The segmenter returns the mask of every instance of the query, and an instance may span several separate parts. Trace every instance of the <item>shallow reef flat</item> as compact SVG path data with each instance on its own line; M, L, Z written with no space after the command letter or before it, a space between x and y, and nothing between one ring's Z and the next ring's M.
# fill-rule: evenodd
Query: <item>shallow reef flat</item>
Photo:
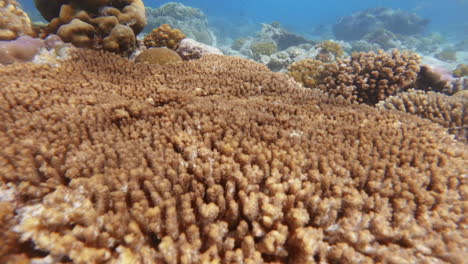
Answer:
M465 143L456 140L443 126L411 114L349 102L339 97L334 98L318 90L305 88L285 74L272 72L264 65L248 60L220 55L207 55L198 60L162 65L137 64L111 53L78 49L70 51L69 58L54 65L14 64L0 68L0 245L0 263L27 263L32 260L44 263L409 263L463 263L467 256L466 219L468 159Z

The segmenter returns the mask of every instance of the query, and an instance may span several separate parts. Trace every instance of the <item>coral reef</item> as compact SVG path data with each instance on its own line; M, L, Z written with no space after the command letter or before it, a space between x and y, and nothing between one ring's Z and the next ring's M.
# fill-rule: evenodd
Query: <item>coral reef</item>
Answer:
M402 10L396 10L385 7L380 7L378 8L370 8L339 19L333 26L333 32L336 38L338 39L350 41L351 40L360 40L367 34L383 28L396 34L411 35L422 33L430 21L426 19L423 19L414 13L407 12Z
M255 42L250 45L250 46L253 56L254 59L258 60L263 55L269 56L278 51L277 44L276 46L275 42Z
M383 101L379 102L376 106L383 109L393 109L413 114L430 120L441 125L446 128L448 128L448 133L455 135L457 139L466 143L468 139L468 114L466 110L468 107L468 99L460 96L447 96L447 95L430 91L428 92L412 89L407 92L400 93L396 96L392 96Z
M456 69L453 72L453 76L458 77L468 77L468 65L464 64L458 64Z
M108 0L98 1L93 1L89 0L83 1L73 0L64 2L60 0L51 1L41 0L35 0L36 6L44 17L50 22L47 27L48 33L57 33L65 42L70 42L79 47L83 47L97 49L102 49L128 56L135 48L136 41L135 36L141 32L146 24L146 19L142 0L126 0L112 1Z
M177 29L172 29L168 24L164 24L154 29L144 37L143 43L147 48L160 47L166 47L173 50L176 50L181 40L185 38L185 35L181 31Z
M19 7L18 3L14 0L0 0L0 40L13 40L23 35L28 35L32 36L33 32L30 19L28 15Z
M285 75L271 72L263 65L239 58L211 55L193 61L161 66L157 65L134 64L113 54L80 49L59 67L30 64L0 68L0 108L0 193L15 199L2 199L0 234L3 264L6 259L21 258L39 263L243 263L373 263L462 263L466 252L466 216L468 158L465 145L446 134L445 129L425 119L395 111L381 110L329 97L316 90L302 88ZM369 55L355 55L365 60Z
M311 78L316 79L315 83L317 88L321 89L334 96L341 96L352 101L373 105L387 97L414 87L417 76L420 69L419 62L419 56L411 52L401 52L394 50L389 53L380 50L376 53L372 52L366 53L353 53L350 58L340 59L333 63L323 64L318 75L315 72Z
M167 24L182 31L186 36L208 45L214 45L214 38L208 28L208 21L204 13L200 9L186 6L181 3L170 2L162 5L157 9L146 7L146 12L148 19L148 24L147 28L150 30L158 27L164 24Z
M205 55L212 54L216 54L221 55L223 54L218 48L210 46L192 39L188 38L184 38L179 44L177 49L176 51L183 60L191 60L198 59Z
M151 48L143 51L135 58L135 62L137 63L141 63L154 64L163 65L171 63L181 62L182 60L180 56L174 51L165 47L160 47L162 48Z

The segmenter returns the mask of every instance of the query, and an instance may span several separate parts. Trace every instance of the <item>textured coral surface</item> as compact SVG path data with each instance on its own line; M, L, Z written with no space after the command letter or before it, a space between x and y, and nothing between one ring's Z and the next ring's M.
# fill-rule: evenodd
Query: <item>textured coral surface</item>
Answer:
M411 89L407 92L400 93L396 96L392 96L377 104L377 107L385 109L394 109L406 112L426 118L447 128L449 133L455 135L460 141L467 142L468 138L468 98L456 95L450 96L440 93L430 91L428 92Z
M285 74L272 73L263 65L237 58L209 55L197 60L162 66L131 63L112 54L81 50L58 68L42 65L10 65L0 69L0 151L0 262L43 258L50 263L70 262L77 263L332 263L462 263L467 256L466 218L468 158L464 145L446 134L445 129L427 120L404 113L382 110L330 98L315 90L301 88Z

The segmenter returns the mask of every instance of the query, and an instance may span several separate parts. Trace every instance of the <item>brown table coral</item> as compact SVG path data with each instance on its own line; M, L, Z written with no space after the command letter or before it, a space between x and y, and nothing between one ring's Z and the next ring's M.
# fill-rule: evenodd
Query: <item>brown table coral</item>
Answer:
M74 0L68 1L59 0L53 1L35 0L36 6L43 16L49 21L48 29L49 33L57 33L65 42L70 42L79 47L98 48L126 55L133 51L135 47L135 36L141 32L146 24L146 20L144 6L142 0L126 0L112 1L108 0L100 1L89 0L83 1Z
M350 104L342 100L330 98L317 91L302 88L284 74L270 72L265 66L238 58L208 55L198 60L167 65L133 64L115 55L90 51L80 51L56 68L44 65L7 66L1 69L0 80L4 85L0 91L0 240L0 262L44 258L47 262L100 263L104 262L135 263L367 263L463 262L466 257L466 216L468 159L465 146L447 135L442 127L412 115Z

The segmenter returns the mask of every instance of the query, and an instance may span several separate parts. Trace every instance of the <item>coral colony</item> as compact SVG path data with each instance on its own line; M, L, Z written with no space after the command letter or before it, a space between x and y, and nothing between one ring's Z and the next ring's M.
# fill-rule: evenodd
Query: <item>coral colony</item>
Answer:
M48 22L44 24L31 24L29 17L14 0L0 0L0 263L408 263L463 263L467 256L466 213L468 182L466 65L461 64L452 72L435 65L426 65L420 54L399 47L411 43L427 51L436 44L433 36L419 42L411 41L413 35L422 31L428 22L414 14L385 8L369 9L341 19L333 27L337 40L311 40L284 29L279 22L264 25L256 36L238 38L216 49L216 30L207 29L206 18L201 10L175 3L166 4L157 9L145 7L142 1L35 1L38 10ZM407 21L398 33L390 21ZM373 21L372 28L359 27L364 19ZM147 36L137 37L144 29Z

